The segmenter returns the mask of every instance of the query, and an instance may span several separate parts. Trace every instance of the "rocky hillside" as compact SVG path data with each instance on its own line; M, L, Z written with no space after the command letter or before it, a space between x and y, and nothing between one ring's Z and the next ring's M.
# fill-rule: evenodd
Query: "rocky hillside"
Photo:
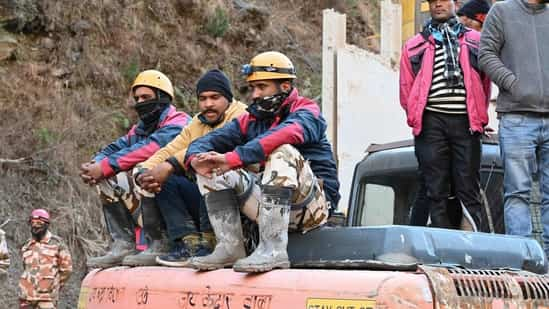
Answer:
M102 146L124 133L135 118L126 106L129 84L140 70L151 68L159 69L171 78L177 89L177 106L191 114L196 111L194 85L200 74L211 68L222 68L231 78L238 97L245 99L245 85L238 73L240 66L260 51L278 50L287 54L297 65L301 93L320 100L322 9L331 7L348 14L348 42L377 49L378 0L247 1L243 0L82 0L0 0L0 146L0 221L11 219L6 228L12 263L8 276L0 279L0 302L7 308L16 308L17 282L22 268L18 250L29 235L27 216L32 208L41 207L49 209L53 216L52 230L66 240L73 254L75 271L68 288L63 291L60 308L75 308L80 283L85 274L85 255L101 253L106 242L99 202L92 190L81 183L78 177L78 166Z

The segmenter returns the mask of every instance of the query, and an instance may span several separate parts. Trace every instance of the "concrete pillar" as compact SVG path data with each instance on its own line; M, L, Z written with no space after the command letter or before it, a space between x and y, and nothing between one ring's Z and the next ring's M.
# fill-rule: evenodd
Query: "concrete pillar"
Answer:
M327 122L328 127L327 132L327 136L333 147L334 154L337 154L337 108L336 110L337 102L337 79L336 75L337 69L336 55L339 48L345 47L346 43L346 15L335 12L333 9L327 9L323 11L323 26L322 49L322 112Z
M381 4L381 53L382 57L388 60L391 64L395 65L399 63L402 40L402 9L401 4L395 3L391 0L383 0Z

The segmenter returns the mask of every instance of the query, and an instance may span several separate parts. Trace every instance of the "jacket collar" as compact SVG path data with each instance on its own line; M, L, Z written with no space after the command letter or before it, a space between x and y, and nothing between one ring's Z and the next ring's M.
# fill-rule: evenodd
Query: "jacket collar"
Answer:
M288 96L282 104L280 110L282 110L287 106L291 105L294 101L296 101L299 96L299 94L297 88L294 87Z
M237 102L234 98L233 100L228 106L221 117L214 123L209 123L206 119L202 112L200 112L197 116L201 123L205 125L209 126L213 128L224 122L224 121L238 106L237 107Z
M424 25L422 30L420 33L424 40L430 42L434 44L434 38L430 30L429 29L430 20L428 20ZM458 35L459 38L462 38L465 33L470 31L472 30L466 27L462 27L462 29L460 33ZM521 1L523 0L518 0Z
M547 4L532 4L528 3L528 0L515 0L516 3L524 10L529 14L536 14L544 12L547 8Z

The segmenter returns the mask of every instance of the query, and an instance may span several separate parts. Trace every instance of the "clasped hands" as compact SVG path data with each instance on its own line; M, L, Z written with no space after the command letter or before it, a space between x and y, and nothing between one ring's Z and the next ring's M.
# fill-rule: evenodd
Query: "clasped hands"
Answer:
M191 160L191 165L197 174L210 178L211 178L215 175L221 175L230 170L230 168L225 158L225 154L221 154L212 151L198 154ZM143 189L154 194L160 192L161 188L164 183L174 170L173 166L167 162L163 162L152 169L141 172L136 179L138 185Z

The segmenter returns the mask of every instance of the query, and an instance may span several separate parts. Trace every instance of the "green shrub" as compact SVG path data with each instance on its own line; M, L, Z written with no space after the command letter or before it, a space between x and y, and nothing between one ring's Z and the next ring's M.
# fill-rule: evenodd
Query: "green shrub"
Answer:
M140 69L139 66L139 60L135 59L133 59L130 63L125 66L122 71L122 74L125 80L130 83L135 79L138 74Z
M205 26L206 32L211 36L215 38L219 37L223 37L229 28L230 24L229 23L229 17L226 11L222 7L217 6L213 15L209 16L208 20Z
M120 112L117 112L112 115L114 121L118 127L124 130L128 130L130 128L131 124L130 120L127 116Z
M39 140L42 145L47 145L47 146L51 145L57 140L58 136L59 135L47 128L43 127L36 130L35 129L35 133Z

